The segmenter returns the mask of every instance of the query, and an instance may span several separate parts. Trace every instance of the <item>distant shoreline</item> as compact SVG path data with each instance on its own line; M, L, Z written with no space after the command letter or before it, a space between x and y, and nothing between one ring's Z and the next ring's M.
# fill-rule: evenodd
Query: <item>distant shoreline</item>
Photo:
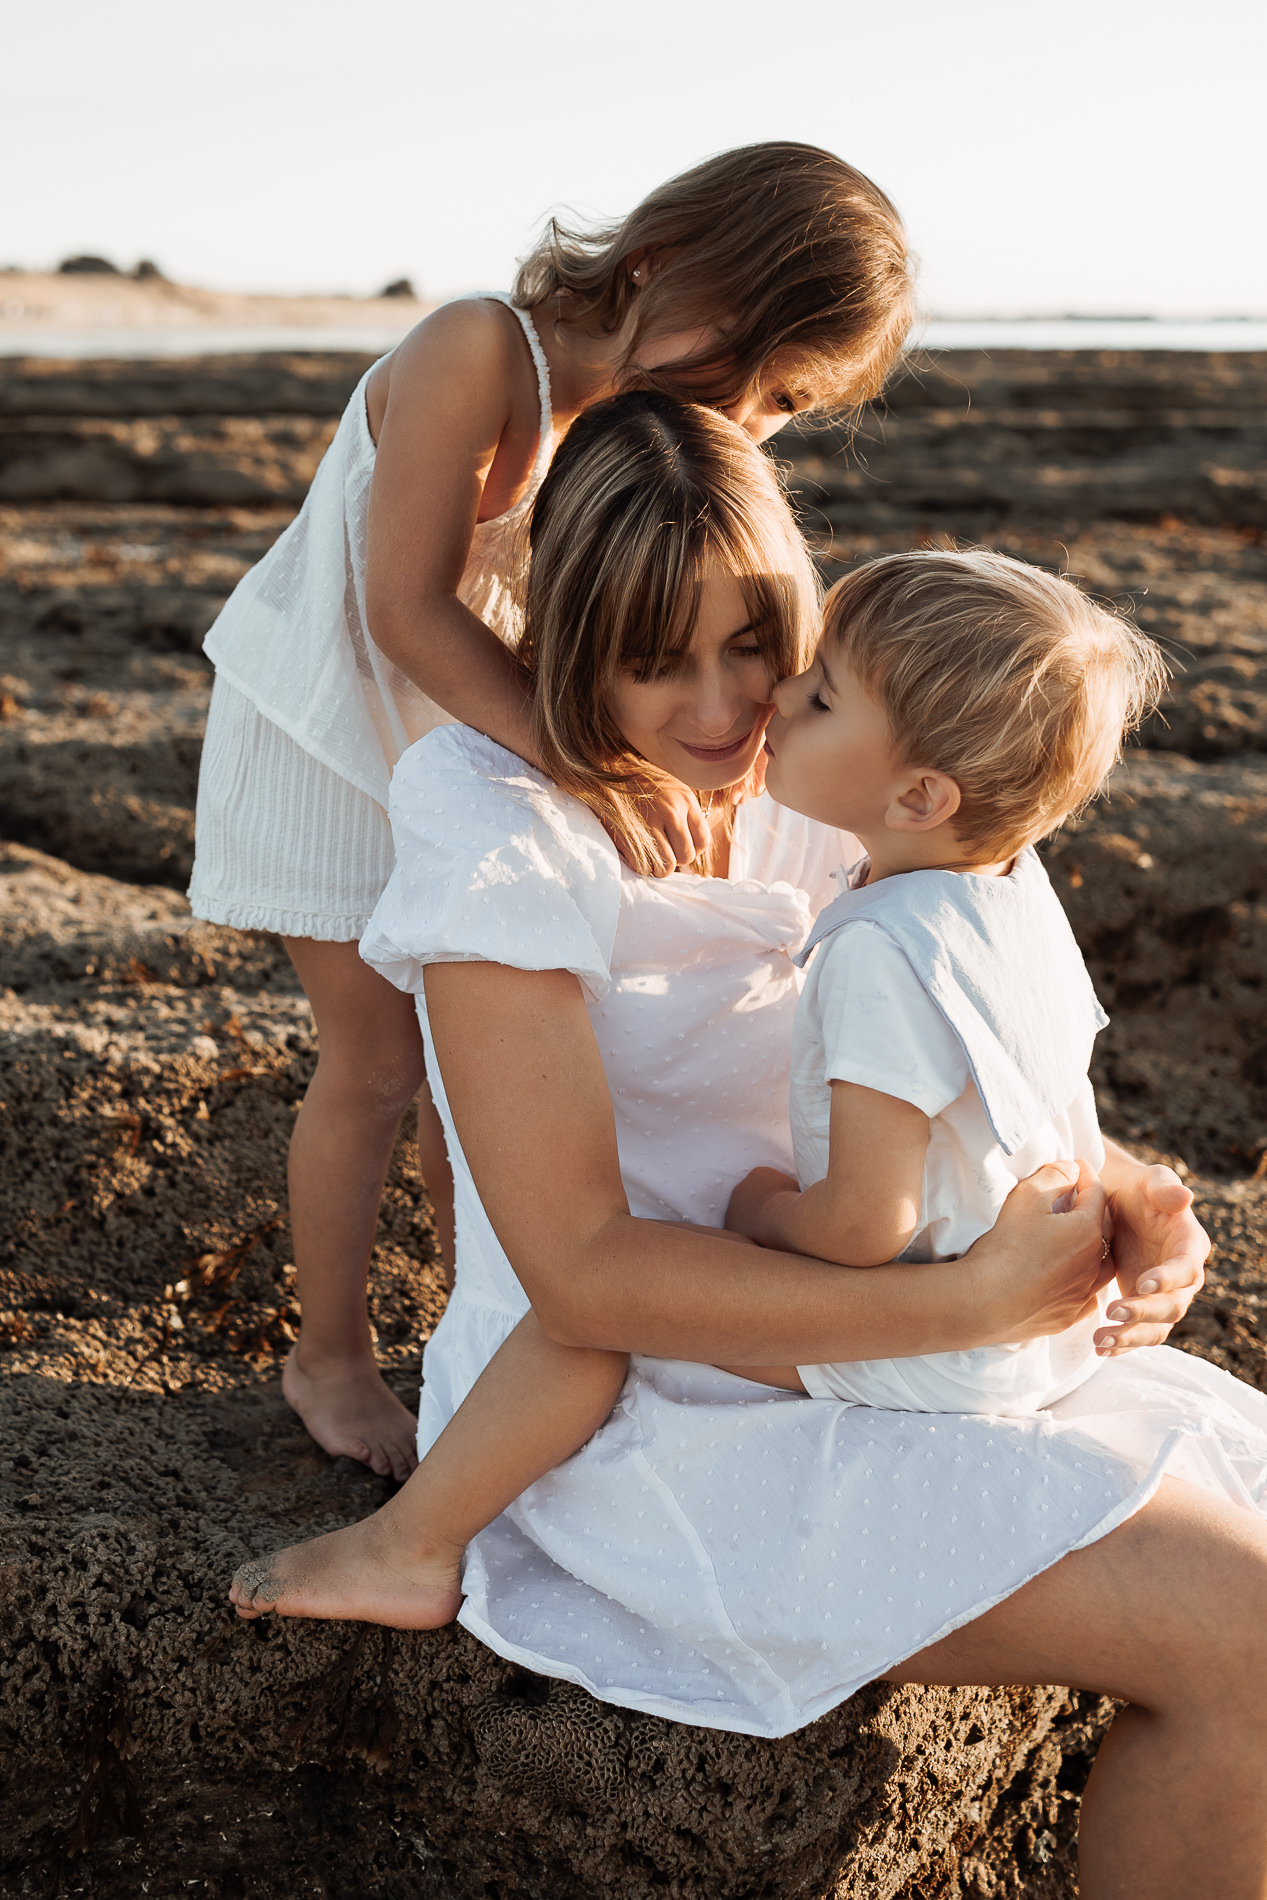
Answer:
M167 358L302 352L381 354L391 349L434 305L413 296L346 297L239 294L179 285L160 277L140 279L105 273L72 274L0 271L0 356L74 360ZM1267 350L1267 317L1188 320L1093 316L1020 318L932 318L920 326L912 337L911 350L1107 350L1223 353Z
M73 360L193 358L222 355L309 352L380 354L387 352L426 314L426 307L413 306L394 323L213 323L21 325L0 321L0 356ZM946 320L929 322L912 337L911 350L1157 351L1243 353L1267 351L1267 320L1176 321L1152 320L1072 319L1068 320Z

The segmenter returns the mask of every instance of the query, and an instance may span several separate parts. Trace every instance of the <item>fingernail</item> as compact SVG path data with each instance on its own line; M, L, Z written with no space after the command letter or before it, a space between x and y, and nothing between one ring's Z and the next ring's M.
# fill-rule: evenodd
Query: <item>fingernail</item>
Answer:
M1106 1319L1115 1322L1124 1322L1130 1319L1130 1313L1128 1308L1120 1304L1116 1304L1106 1310Z
M1141 1294L1148 1295L1154 1294L1160 1290L1159 1283L1156 1279L1150 1278L1139 1283L1138 1290Z

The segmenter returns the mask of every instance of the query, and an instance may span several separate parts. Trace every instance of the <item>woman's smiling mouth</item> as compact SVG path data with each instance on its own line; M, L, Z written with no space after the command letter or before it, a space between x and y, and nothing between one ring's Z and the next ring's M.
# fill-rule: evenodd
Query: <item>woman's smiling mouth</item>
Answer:
M721 746L709 747L694 745L679 739L675 742L691 756L704 763L723 763L739 755L752 740L752 727L738 738Z

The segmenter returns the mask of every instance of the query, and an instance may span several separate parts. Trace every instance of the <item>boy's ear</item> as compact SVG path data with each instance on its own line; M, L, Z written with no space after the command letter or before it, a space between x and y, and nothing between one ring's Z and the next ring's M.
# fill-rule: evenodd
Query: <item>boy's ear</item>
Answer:
M939 770L931 769L914 772L902 782L891 799L885 815L886 826L891 830L911 832L928 832L950 822L958 812L961 802L960 788L954 779Z

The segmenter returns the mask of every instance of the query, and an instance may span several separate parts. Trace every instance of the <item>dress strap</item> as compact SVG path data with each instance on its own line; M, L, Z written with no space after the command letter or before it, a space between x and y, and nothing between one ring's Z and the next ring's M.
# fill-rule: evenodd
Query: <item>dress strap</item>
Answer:
M514 303L508 292L480 293L480 300L499 301L512 312L519 322L526 338L537 374L540 411L539 436L534 463L521 505L533 497L543 480L553 452L553 415L548 362L531 318L527 311Z

